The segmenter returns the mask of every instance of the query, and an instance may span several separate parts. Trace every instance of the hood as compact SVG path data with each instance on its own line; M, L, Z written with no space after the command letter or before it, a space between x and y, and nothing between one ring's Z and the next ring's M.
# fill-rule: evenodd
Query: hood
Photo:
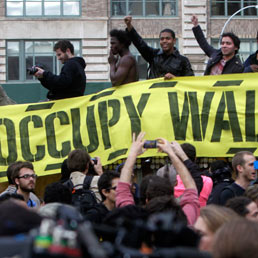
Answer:
M70 59L69 60L78 62L84 69L86 67L86 63L84 59L81 57L74 57Z

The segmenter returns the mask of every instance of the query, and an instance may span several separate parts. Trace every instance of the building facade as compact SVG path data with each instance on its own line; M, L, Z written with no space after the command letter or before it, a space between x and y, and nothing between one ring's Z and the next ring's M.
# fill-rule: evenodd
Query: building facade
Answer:
M202 75L205 67L205 63L207 59L194 38L192 31L191 16L196 14L207 38L214 46L218 46L218 40L223 26L230 16L238 10L246 6L258 6L258 0L208 0L97 0L0 0L0 81L9 95L20 103L38 101L45 93L35 78L27 73L27 69L34 65L41 65L46 69L56 73L60 72L60 66L52 49L55 42L60 39L68 39L72 41L75 47L76 55L82 55L86 62L87 88L95 91L109 86L109 65L107 60L109 53L109 31L114 28L125 29L123 18L126 15L133 15L133 24L137 31L154 47L159 47L159 32L165 28L170 28L175 31L177 39L177 46L180 52L189 58L196 75ZM225 31L232 31L238 35L241 40L240 56L243 60L251 53L257 50L257 43L256 39L258 24L257 8L251 7L239 12L228 24ZM131 50L136 56L139 66L141 79L146 78L146 64L133 46ZM19 91L30 90L31 99L20 98Z

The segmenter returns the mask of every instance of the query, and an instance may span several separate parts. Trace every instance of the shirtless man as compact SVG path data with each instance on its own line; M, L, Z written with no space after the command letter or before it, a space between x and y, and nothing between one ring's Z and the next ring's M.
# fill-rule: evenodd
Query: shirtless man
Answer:
M138 81L138 73L136 60L130 52L129 49L131 42L125 31L119 30L113 30L110 32L111 40L111 45L110 54L108 60L110 67L110 79L113 86L117 86L133 82Z

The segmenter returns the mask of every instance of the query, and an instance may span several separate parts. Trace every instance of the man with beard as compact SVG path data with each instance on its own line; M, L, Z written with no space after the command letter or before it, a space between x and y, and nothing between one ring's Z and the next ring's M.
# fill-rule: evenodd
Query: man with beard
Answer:
M7 194L9 194L10 195L15 193L16 192L16 188L15 181L14 183L12 179L13 177L13 173L15 169L15 167L20 165L23 162L21 161L16 161L8 166L6 174L7 174L8 183L9 183L8 187L0 194L0 198L1 197ZM30 192L30 199L31 199L36 202L37 205L35 206L39 207L40 205L40 201L38 197L32 192Z
M86 64L83 58L74 56L74 47L69 40L59 40L54 46L54 50L56 54L57 59L63 64L60 75L55 75L49 71L46 71L41 68L36 66L37 71L34 75L39 79L43 87L47 88L49 91L46 97L50 100L55 100L74 97L83 96L85 91L86 83L86 76L84 71Z
M15 182L17 189L16 193L19 194L23 196L26 203L27 203L28 207L37 207L36 202L31 199L30 198L30 192L32 192L35 188L36 180L37 176L34 171L34 169L32 163L28 162L21 162L16 166L12 175L12 179L14 183Z
M111 41L111 45L110 54L108 60L110 67L110 79L113 86L117 86L133 82L138 81L138 73L136 60L130 52L129 47L131 43L130 39L125 31L119 30L113 29L115 30L110 31Z
M191 19L192 23L194 26L192 29L195 37L198 43L201 48L209 58L204 75L218 75L222 74L243 73L244 68L240 60L236 55L240 47L240 40L235 34L231 33L223 33L220 40L220 44L221 48L217 49L213 48L207 41L200 26L199 25L197 16L193 15Z

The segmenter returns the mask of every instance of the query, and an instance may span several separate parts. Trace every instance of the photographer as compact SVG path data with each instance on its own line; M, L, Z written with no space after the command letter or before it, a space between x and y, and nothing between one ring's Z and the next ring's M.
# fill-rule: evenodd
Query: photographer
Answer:
M55 100L74 97L83 96L85 91L86 83L86 78L85 71L86 63L82 57L74 57L74 47L70 41L64 40L59 40L54 46L54 50L56 54L57 59L63 64L60 75L55 75L49 71L46 71L41 68L36 66L36 67L31 68L36 70L34 74L40 81L43 87L47 88L49 91L46 97L50 100Z

